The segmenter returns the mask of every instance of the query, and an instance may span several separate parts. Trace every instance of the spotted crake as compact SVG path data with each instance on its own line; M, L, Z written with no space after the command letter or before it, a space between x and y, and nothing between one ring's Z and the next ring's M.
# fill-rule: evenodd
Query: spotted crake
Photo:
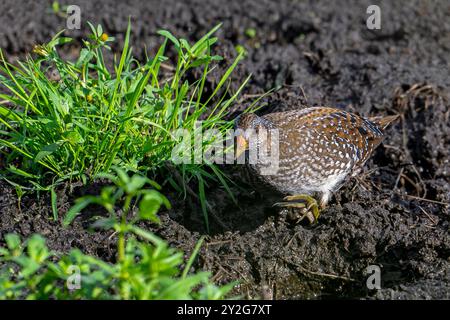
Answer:
M313 107L298 110L268 114L263 116L258 116L254 114L242 114L235 120L235 128L242 132L237 138L237 145L238 153L248 150L249 140L253 138L260 139L258 134L249 137L248 132L257 132L276 129L278 133L279 149L278 170L276 174L266 175L261 174L262 165L258 163L250 164L251 168L265 182L271 185L282 193L290 195L284 199L290 202L280 203L284 207L302 207L291 201L296 200L306 200L309 204L308 208L313 208L314 216L318 215L317 203L309 195L316 193L321 194L320 207L325 207L329 200L332 192L338 189L342 184L346 177L358 174L373 151L381 142L384 136L384 129L399 116L392 116L369 118L365 118L343 110L325 107ZM270 138L257 142L261 147L270 149Z

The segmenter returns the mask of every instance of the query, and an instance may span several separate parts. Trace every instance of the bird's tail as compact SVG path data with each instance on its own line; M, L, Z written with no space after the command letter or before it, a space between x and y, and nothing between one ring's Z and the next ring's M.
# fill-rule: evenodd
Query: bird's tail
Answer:
M385 129L394 121L400 116L398 115L391 115L393 116L379 117L375 117L369 118L370 121L374 123L380 128L383 130Z

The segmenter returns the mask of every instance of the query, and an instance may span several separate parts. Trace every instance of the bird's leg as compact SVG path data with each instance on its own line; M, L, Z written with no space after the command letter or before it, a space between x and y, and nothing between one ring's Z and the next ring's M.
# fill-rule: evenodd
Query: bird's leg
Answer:
M318 218L320 215L319 207L317 202L315 198L311 196L304 194L299 195L286 196L283 200L290 201L296 201L301 200L305 201L307 205L305 209L307 213L306 212L306 216L310 222L311 223L315 222ZM312 217L311 214L311 209L312 211Z
M306 217L311 223L316 222L320 214L318 205L316 200L312 196L301 194L303 195L297 195L287 196L283 199L288 202L281 202L273 204L277 206L289 208L301 208L303 215L299 220L300 221ZM305 202L295 202L298 200L302 200Z

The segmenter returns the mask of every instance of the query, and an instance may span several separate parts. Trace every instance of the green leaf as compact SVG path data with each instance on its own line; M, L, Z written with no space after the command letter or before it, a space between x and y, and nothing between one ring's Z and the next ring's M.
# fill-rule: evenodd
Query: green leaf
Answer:
M160 30L156 33L165 37L175 44L175 45L177 48L177 50L180 46L180 44L176 37L173 36L169 31L165 30Z
M119 179L120 180L115 183L119 185L120 186L126 186L129 182L130 184L130 179L129 177L123 169L119 168L115 168L115 170Z
M34 179L38 179L39 177L39 176L31 174L13 166L14 165L8 165L10 166L6 169L9 171L17 175L19 175L27 178Z
M45 240L42 236L38 234L35 234L28 239L27 244L27 250L28 254L32 260L39 264L43 263L49 256L50 254L48 249L45 244Z
M56 93L52 91L48 90L47 93L50 99L53 104L53 106L63 118L68 115L69 111L69 105L70 101L65 97L61 96Z
M13 251L19 248L21 244L21 240L19 235L15 234L7 234L5 237L5 239L7 246L9 249L9 250Z
M113 92L111 98L109 102L109 111L113 112L112 111L115 105L115 100L117 96L119 90L119 86L122 82L122 72L125 65L125 61L126 61L130 51L129 43L130 39L131 29L131 24L130 19L129 19L123 47L123 49L119 63L119 65L116 69L116 79L114 82L114 87Z
M54 187L53 187L50 189L51 193L51 204L53 216L54 221L57 221L58 216L57 203L57 197L56 193L54 189Z
M76 67L79 68L84 65L88 64L90 61L94 56L94 52L91 51L85 48L84 48L80 51L80 55L76 63Z
M222 26L222 23L220 23L217 25L205 35L195 44L192 46L191 51L195 54L197 54L197 50L201 47L206 40Z
M184 39L180 39L179 41L182 46L188 51L190 51L190 46L188 42Z
M161 194L155 190L148 190L144 195L142 199L139 204L139 216L141 219L148 220L159 223L159 218L155 215L163 204L168 208L170 208L170 204L166 197Z
M215 61L219 61L223 60L223 57L218 55L213 55L215 56L211 56L211 60Z
M199 58L194 61L190 64L190 67L194 68L200 66L204 65L210 62L211 61L211 57L202 57L204 58Z
M91 22L87 21L87 23L91 31L94 36L96 35L96 29L92 24Z
M94 222L91 226L93 228L97 228L106 230L111 229L112 229L117 222L117 220L115 217L112 217L108 218L101 218Z
M131 226L130 229L135 235L142 237L142 238L151 242L156 246L162 246L166 245L164 241L152 233L148 231L141 228L135 226Z
M62 45L72 42L73 39L69 37L61 37L57 39L56 44L58 45Z
M74 131L68 131L63 134L64 138L68 140L68 141L71 145L75 145L84 143L85 141L78 131L76 130L72 130Z
M41 265L32 259L24 255L17 257L13 260L22 267L21 274L22 277L27 278L31 277L34 273L39 270L40 266Z
M215 176L219 179L222 185L226 190L228 194L236 206L238 206L238 203L234 195L224 177L224 174L213 164L209 166L214 172Z
M102 35L103 31L103 29L101 25L99 24L97 27L97 36L100 37Z
M17 112L8 108L6 108L2 106L0 106L0 116L5 118L11 121L19 121L22 119L15 113Z
M20 200L25 193L22 187L22 186L15 184L14 186L19 200L20 202Z
M63 220L63 226L67 227L75 218L75 217L79 215L83 209L93 202L93 198L89 197L83 197L85 198L81 198L77 199L77 201L74 206L72 206L66 214Z
M206 237L202 236L197 243L182 273L182 278L186 278L187 275L200 249L202 245L205 238Z
M53 1L52 5L52 9L54 13L59 13L60 11L60 5L58 1Z
M126 191L128 194L132 194L139 190L148 182L149 182L149 179L140 175L136 174L132 176L132 177L126 185L125 187Z
M43 147L34 158L34 162L38 162L42 160L45 157L50 155L56 151L58 150L62 143L60 142L56 142L58 143L53 143L49 145Z

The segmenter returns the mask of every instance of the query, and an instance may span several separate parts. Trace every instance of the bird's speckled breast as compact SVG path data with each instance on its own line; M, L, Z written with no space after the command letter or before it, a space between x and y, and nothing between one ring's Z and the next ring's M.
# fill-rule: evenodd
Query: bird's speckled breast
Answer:
M279 130L279 168L276 175L261 175L262 179L284 193L296 194L303 193L310 193L316 191L332 191L339 187L342 181L355 170L363 165L381 139L382 134L379 128L367 119L361 118L345 111L328 108L309 108L305 110L292 111L288 113L284 112L282 117L275 113L268 115L264 118L272 121ZM254 170L261 174L261 165L253 165Z

